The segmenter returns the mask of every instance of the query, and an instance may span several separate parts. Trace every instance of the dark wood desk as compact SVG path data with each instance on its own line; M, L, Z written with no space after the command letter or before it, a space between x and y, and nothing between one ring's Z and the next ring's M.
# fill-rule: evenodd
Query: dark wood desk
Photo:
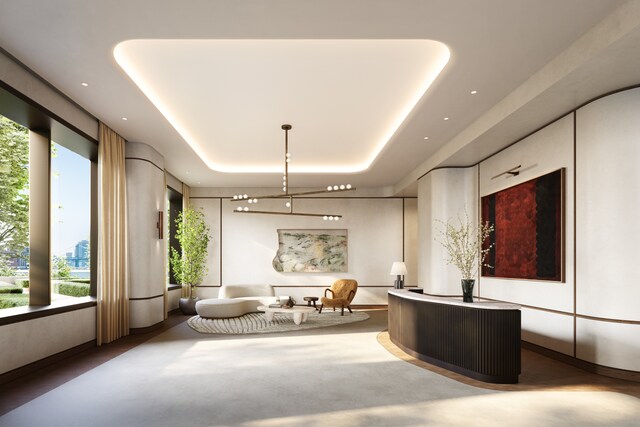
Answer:
M406 352L422 360L481 381L493 383L517 383L521 368L521 349L520 344L521 322L521 314L519 305L505 303L482 301L471 303L463 303L461 298L429 296L402 289L389 290L388 324L391 341Z

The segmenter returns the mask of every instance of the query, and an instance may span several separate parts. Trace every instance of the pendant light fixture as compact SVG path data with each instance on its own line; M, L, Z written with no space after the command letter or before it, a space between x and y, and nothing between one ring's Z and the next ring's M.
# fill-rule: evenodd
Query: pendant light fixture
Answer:
M342 192L356 190L350 184L334 185L327 186L326 189L313 191L289 193L289 175L288 171L291 158L289 151L288 133L293 127L289 124L284 124L280 127L285 131L284 171L282 181L282 194L278 194L256 197L252 197L246 194L234 195L231 202L243 202L249 205L256 205L260 200L267 199L281 199L286 200L284 206L289 210L281 211L268 211L253 209L253 206L239 206L233 210L236 213L251 214L261 214L284 215L298 216L321 217L325 220L330 221L338 221L342 216L337 214L319 213L296 212L294 208L294 202L296 197Z

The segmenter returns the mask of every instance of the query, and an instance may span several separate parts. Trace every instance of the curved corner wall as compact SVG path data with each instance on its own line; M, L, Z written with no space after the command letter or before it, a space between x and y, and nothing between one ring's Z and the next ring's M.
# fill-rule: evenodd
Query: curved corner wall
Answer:
M640 372L640 287L635 284L638 270L640 233L640 87L601 98L576 111L576 282L576 312L578 316L576 327L576 357L596 364Z
M146 144L126 142L127 206L129 253L129 288L130 310L130 328L135 329L152 326L164 320L165 310L164 302L166 287L165 271L166 241L158 238L158 212L165 210L164 159L158 152Z
M632 88L601 97L557 120L478 164L478 168L443 169L431 171L419 180L419 285L431 294L460 294L458 273L448 271L442 254L438 255L433 233L434 212L439 210L453 217L458 207L473 201L475 208L483 196L520 183L560 168L565 168L565 255L564 260L565 282L557 282L479 277L476 289L480 297L522 305L522 340L549 349L582 367L601 373L636 380L640 378L640 287L635 284L640 236L640 121L640 88ZM473 196L469 196L468 185L456 175L470 175L472 170L477 170L477 187ZM520 175L495 178L499 174L517 165L522 165Z

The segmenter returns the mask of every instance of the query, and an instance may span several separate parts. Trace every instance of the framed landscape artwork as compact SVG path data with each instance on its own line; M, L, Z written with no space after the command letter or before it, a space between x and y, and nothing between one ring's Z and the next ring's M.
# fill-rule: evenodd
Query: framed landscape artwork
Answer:
M274 269L279 272L299 272L322 273L347 272L348 267L347 256L347 229L308 230L304 229L277 229L279 246L272 263Z
M493 245L484 262L494 268L482 266L482 276L521 279L557 281L564 281L564 204L563 200L564 176L564 168L483 197L481 201L481 210L482 222L488 221L495 229L483 244L483 248Z

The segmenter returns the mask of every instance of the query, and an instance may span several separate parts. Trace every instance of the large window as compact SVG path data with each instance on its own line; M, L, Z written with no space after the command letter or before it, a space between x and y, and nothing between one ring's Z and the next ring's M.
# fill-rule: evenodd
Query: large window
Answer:
M183 199L182 195L170 187L167 187L168 224L167 228L169 236L167 240L168 248L168 260L171 256L171 252L172 248L179 253L181 252L180 244L176 237L177 228L176 221L180 212L182 212ZM179 283L175 276L171 263L169 263L169 275L168 280L169 284L177 284Z
M0 309L29 305L28 285L29 255L29 138L28 129L0 115Z
M51 174L50 183L51 194L51 301L68 298L90 296L90 289L91 266L90 259L91 209L91 161L59 144L51 143Z

